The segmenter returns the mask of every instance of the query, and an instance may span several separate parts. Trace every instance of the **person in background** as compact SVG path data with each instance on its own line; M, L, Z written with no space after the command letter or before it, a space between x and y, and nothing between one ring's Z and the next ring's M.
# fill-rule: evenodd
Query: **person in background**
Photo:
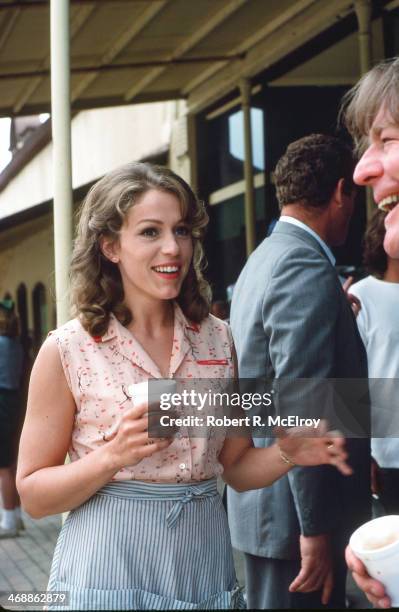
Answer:
M211 303L211 314L220 319L226 321L228 321L229 315L229 307L226 301L222 300L217 300Z
M15 480L19 438L22 422L23 409L20 389L23 360L23 350L18 338L19 330L17 317L14 311L14 303L10 300L1 300L0 305L0 483L3 502L3 507L0 524L0 538L15 537L24 526L22 522L20 500L17 492Z
M383 245L385 234L385 211L376 210L369 224L364 241L364 263L370 275L351 286L351 292L360 299L361 307L357 319L358 327L367 352L372 406L372 431L374 435L371 443L373 459L372 466L372 492L378 495L386 514L399 514L399 442L397 392L397 382L399 378L399 259L392 258L384 250Z
M343 101L341 115L361 154L361 157L355 169L354 176L355 184L372 188L375 201L378 208L387 212L384 223L386 231L383 244L385 252L393 259L399 260L399 88L399 58L396 57L379 63L363 76L357 84L348 92ZM354 580L365 593L373 605L383 608L390 608L390 601L382 584L368 575L362 562L356 558L348 545L346 552L347 563L353 574Z
M294 380L298 393L287 414L297 414L301 407L314 405L317 381L339 378L367 378L366 354L347 298L338 278L331 246L342 244L345 240L354 206L355 188L352 177L355 161L350 147L335 137L322 134L312 134L290 144L275 168L275 183L281 214L272 234L263 241L249 258L235 286L231 311L231 324L238 357L240 379ZM346 568L344 553L349 533L369 517L367 503L370 499L369 466L370 454L369 441L365 439L348 439L348 450L354 474L347 480L326 469L296 469L267 489L238 494L229 488L227 506L233 546L244 553L248 607L259 609L319 608L325 606L344 609ZM255 444L268 446L270 439L255 438ZM329 401L323 392L317 411ZM303 379L310 381L304 394Z

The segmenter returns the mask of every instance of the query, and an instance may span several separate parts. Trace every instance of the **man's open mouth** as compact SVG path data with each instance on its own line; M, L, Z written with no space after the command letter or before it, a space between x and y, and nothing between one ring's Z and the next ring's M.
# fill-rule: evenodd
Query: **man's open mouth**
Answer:
M396 195L391 195L386 197L378 203L378 208L381 210L388 213L389 212L399 203L399 194L394 194Z

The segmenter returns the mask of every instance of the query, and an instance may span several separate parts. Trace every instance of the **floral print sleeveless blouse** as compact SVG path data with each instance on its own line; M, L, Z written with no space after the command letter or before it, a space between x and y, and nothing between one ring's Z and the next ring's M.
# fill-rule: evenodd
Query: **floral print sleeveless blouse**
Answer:
M128 329L121 325L115 316L111 315L108 331L101 337L92 338L84 329L78 319L72 320L53 332L59 351L64 372L76 405L75 418L69 454L71 461L75 461L106 443L104 436L115 429L123 413L134 405L126 389L132 384L163 377L156 365ZM175 303L174 331L173 346L169 369L169 378L188 379L234 378L233 343L229 325L210 314L201 324L194 324L186 319L179 306ZM206 480L220 474L223 469L217 458L225 441L222 434L192 438L179 434L168 448L140 461L136 466L122 468L112 480L138 480L150 482L185 482Z

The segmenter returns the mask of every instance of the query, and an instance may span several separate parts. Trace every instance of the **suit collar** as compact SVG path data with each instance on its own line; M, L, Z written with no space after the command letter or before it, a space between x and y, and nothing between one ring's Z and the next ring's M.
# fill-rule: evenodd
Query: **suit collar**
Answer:
M328 259L333 266L335 265L335 259L332 254L328 246L326 245L333 258L332 260L329 255L325 249L316 237L311 234L308 230L295 224L289 222L283 221L278 221L276 224L272 234L276 233L280 234L284 234L298 237L301 241L305 242L317 250L321 254Z

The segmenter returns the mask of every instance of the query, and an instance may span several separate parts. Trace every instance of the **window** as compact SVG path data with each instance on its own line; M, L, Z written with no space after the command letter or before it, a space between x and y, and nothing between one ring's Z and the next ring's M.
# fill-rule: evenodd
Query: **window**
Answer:
M253 162L254 170L259 172L264 170L264 151L263 118L263 111L258 108L251 108L251 125L252 147ZM243 162L245 157L244 138L244 122L243 111L241 110L234 113L228 117L229 139L229 155Z
M217 111L203 116L198 127L199 180L206 199L210 194L222 188L242 180L244 176L244 121L243 112L239 104L221 114ZM265 164L264 157L264 113L255 100L251 109L251 124L253 168L255 174L263 172Z

